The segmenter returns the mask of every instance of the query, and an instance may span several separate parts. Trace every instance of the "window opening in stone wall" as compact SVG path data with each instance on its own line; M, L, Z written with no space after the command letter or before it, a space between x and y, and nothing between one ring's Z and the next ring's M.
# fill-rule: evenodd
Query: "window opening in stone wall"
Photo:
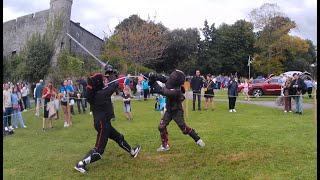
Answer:
M12 57L16 55L16 51L12 51L11 54Z
M63 49L64 42L61 42L61 49Z

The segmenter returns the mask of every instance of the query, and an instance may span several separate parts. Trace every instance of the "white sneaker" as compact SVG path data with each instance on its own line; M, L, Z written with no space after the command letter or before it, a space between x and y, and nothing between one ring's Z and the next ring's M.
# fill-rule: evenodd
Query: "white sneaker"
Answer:
M156 150L159 152L161 152L170 150L170 148L168 144L164 147L162 146L164 145L159 146L161 147Z
M35 113L37 114L34 115L39 117L39 114Z
M231 108L229 111L229 112L233 112Z
M24 109L23 112L27 112L27 109Z
M92 115L92 112L88 113L91 115Z
M65 121L64 126L65 127L67 127L67 123Z
M236 112L236 110L234 109L231 110L234 112Z
M201 147L204 147L205 145L205 143L200 139L197 141L197 145Z
M67 123L66 126L67 127L69 127L71 125Z
M285 113L287 113L286 109L284 112Z
M23 128L27 128L27 126L23 126Z
M289 111L290 114L292 111Z
M9 130L8 127L5 127L5 131L8 131Z
M11 126L9 126L9 130L13 130L15 129Z

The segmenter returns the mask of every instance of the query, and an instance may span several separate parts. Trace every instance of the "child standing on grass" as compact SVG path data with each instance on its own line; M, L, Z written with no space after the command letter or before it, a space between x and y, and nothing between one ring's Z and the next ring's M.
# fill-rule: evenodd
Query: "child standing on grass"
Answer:
M127 120L132 120L131 110L130 101L130 88L128 87L124 87L123 92L124 92L122 96L123 98L124 105L124 109L126 116Z

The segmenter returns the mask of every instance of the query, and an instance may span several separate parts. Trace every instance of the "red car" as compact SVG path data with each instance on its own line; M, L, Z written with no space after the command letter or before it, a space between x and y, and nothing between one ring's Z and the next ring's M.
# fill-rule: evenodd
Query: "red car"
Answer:
M264 79L254 79L251 81L249 81L249 85L252 84L258 83L262 83L266 80ZM238 92L241 92L243 90L244 86L243 84L239 84L238 87Z
M263 95L280 95L281 93L281 85L283 84L282 79L281 77L277 76L271 76L271 77L264 81L265 82L259 83L249 84L249 89L248 93L249 95L253 95L255 97L260 97Z

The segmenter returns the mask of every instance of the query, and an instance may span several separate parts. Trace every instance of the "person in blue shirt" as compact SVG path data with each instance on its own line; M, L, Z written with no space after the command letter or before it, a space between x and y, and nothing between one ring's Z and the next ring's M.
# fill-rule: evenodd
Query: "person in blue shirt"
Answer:
M149 92L150 86L149 88L148 81L144 79L142 82L142 87L144 96L144 100L147 101L147 99Z
M36 105L37 103L36 110L36 114L34 115L39 116L39 111L40 107L43 107L44 105L44 99L42 99L42 95L44 87L44 83L42 79L41 79L37 85L36 84L35 95L35 100L37 101Z
M311 93L312 95L312 90L314 86L314 85L310 79L308 79L303 82L305 83L307 87L307 91L309 98L313 98L312 97Z
M72 117L70 113L69 115L71 108L70 110L70 105L68 110L67 106L68 108L67 103L70 103L66 100L68 100L68 91L69 93L69 98L74 95L74 91L72 87L68 85L68 81L66 80L64 80L63 85L58 92L62 94L61 101L61 105L64 115L64 127L69 127L71 124L71 119ZM70 120L69 118L70 116Z

